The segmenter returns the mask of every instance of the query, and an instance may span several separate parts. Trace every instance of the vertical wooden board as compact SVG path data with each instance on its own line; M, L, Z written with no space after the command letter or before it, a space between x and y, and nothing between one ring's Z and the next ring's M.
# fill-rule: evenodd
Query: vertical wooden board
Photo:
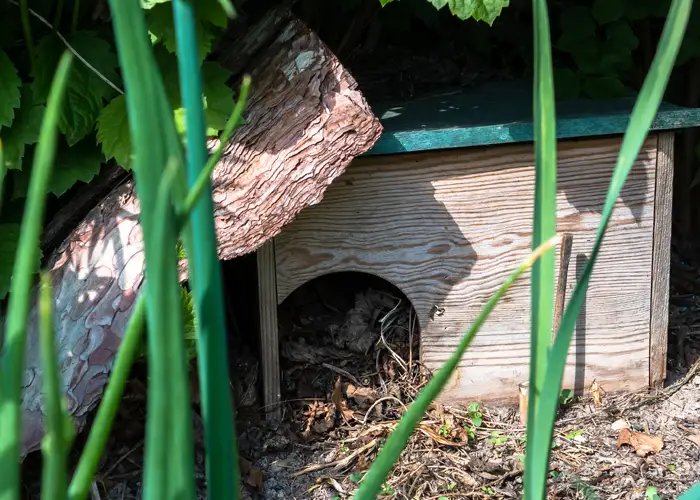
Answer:
M534 165L531 143L356 159L345 174L332 184L321 203L305 210L276 238L279 303L307 280L336 271L360 271L379 275L401 288L415 306L421 326L421 357L430 368L438 368L456 346L460 337L498 286L530 250ZM635 165L615 209L591 283L584 312L567 365L565 383L581 388L595 378L607 390L646 387L649 376L649 342L654 184L657 138L649 137ZM527 378L529 355L529 280L521 279L487 321L442 397L451 401L517 399L517 384ZM560 142L559 152L558 230L573 233L573 247L567 287L570 295L584 259L590 254L608 186L620 145L619 137ZM430 315L435 306L445 309L443 314Z
M668 341L668 334L671 236L672 228L672 208L674 159L674 132L666 132L658 135L658 149L655 200L652 273L651 288L650 355L650 386L657 387L663 385L666 377L666 372Z
M281 388L279 358L278 323L277 318L277 289L275 265L275 248L273 240L268 240L257 251L258 287L262 368L263 372L264 400L268 418L280 420L281 416L281 409L279 405L281 401Z

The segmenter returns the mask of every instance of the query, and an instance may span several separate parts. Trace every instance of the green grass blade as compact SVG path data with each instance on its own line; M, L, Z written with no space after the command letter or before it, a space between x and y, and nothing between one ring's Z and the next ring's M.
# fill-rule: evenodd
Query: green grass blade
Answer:
M161 75L156 64L143 12L138 1L109 0L119 57L125 85L130 134L134 156L133 172L141 209L140 216L146 261L146 280L144 285L148 334L149 392L145 452L144 499L180 498L185 500L194 496L192 421L182 316L171 312L180 309L180 290L178 279L175 229L168 195L168 209L158 204L162 197L161 177L166 164L174 159L176 165L183 165L181 148ZM186 184L174 182L173 189L180 191L173 202L177 204L184 202ZM191 244L191 235L186 227L183 236L184 245ZM171 175L177 175L177 169L170 168Z
M4 182L6 175L7 171L4 159L4 149L1 137L0 140L0 216L2 213L2 208L4 199L3 195L4 191Z
M546 496L546 484L552 435L562 380L568 352L576 321L579 315L590 279L615 203L647 135L660 104L684 34L693 0L673 0L660 41L658 50L634 107L623 141L604 206L593 250L563 315L548 361L545 382L536 413L537 439L528 442L527 453L531 459L526 464L524 484L526 500L544 500Z
M136 303L115 361L114 367L91 429L82 454L69 488L69 499L74 500L85 500L87 496L105 446L134 361L138 354L141 344L142 335L146 324L145 313L146 302L142 293ZM183 206L184 210L178 217L178 232L181 231L185 222L207 186L206 177L210 176L223 153L225 146L230 140L236 126L240 121L250 87L250 78L246 76L243 81L238 101L221 136L220 143L190 191Z
M79 462L70 484L68 495L71 500L85 500L89 494L91 485L102 455L129 376L131 368L141 346L142 335L145 327L145 303L144 296L140 295L135 305L124 336L116 357L115 364L102 400L100 404Z
M229 386L221 381L229 378L229 368L224 311L223 288L217 251L217 241L213 215L214 209L211 194L210 175L206 175L205 191L208 196L201 196L191 216L191 225L194 237L192 250L186 249L189 266L198 279L192 288L195 315L198 319L196 328L197 358L205 439L205 463L207 478L207 493L209 498L237 498L240 490L240 480L232 398ZM202 85L194 7L193 0L174 0L173 4L178 51L179 74L183 105L186 111L186 140L188 184L192 187L202 175L207 156L204 110L202 104Z
M434 375L428 384L418 395L389 437L362 481L358 490L354 496L355 500L374 500L388 474L405 447L416 426L420 421L431 403L436 399L450 378L477 333L492 311L515 281L537 261L543 254L552 249L561 239L556 235L532 252L520 265L503 283L482 309L476 319L462 338L457 348Z
M536 248L556 233L556 206L557 174L556 127L551 47L547 9L545 0L533 0L535 50L533 102L535 159L535 183L532 248ZM536 422L535 410L538 398L543 385L548 351L551 339L554 302L555 252L551 249L535 263L532 270L531 287L531 319L528 422Z
M183 206L184 212L191 212L207 188L211 190L211 176L215 168L222 156L225 147L231 139L235 128L240 124L250 87L251 81L249 76L245 75L242 80L241 88L237 102L231 115L220 137L219 144L214 153L209 158L204 168L192 184Z
M43 375L43 393L46 411L46 434L43 439L42 446L43 453L41 495L42 500L63 500L67 498L67 460L72 440L72 423L64 405L63 388L57 361L58 357L55 342L52 305L52 289L49 274L42 273L38 306L39 310L40 338L40 352Z
M678 497L678 500L695 500L700 499L700 482L696 482L692 487Z
M39 255L39 245L45 209L46 195L56 150L59 114L63 102L73 55L64 51L57 67L52 84L35 154L14 266L8 310L4 348L1 367L0 398L0 467L0 500L15 500L20 498L20 469L19 465L21 425L20 396L26 338L26 327L31 301L31 292L34 281L34 271Z

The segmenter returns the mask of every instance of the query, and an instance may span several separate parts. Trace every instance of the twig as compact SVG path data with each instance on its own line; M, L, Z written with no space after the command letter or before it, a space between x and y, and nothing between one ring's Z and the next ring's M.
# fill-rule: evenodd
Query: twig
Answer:
M387 400L393 400L399 403L403 407L404 411L407 411L407 407L397 398L393 396L386 396L379 399L372 404L366 413L362 423L362 425L365 425L369 416L374 408L380 403Z
M389 345L386 340L384 336L385 326L385 322L389 319L393 319L393 316L402 302L400 299L399 299L395 306L380 320L380 337L383 344L404 371L405 373L407 370L406 363ZM391 323L389 321L389 326Z
M358 387L364 386L358 381L358 379L348 372L342 368L336 367L327 363L322 363L322 366L343 376L344 376L353 382Z
M336 469L340 469L348 465L360 454L376 446L377 440L375 439L354 451L348 456L340 460L324 464L314 464L292 474L292 477L297 477L302 475L332 467Z
M89 69L93 72L109 86L120 94L124 95L124 92L93 66L78 53L54 26L43 17L32 9L28 8L29 13L31 14L46 26L52 30L65 45L68 49L71 52ZM7 0L12 4L19 6L18 2L14 0Z
M98 487L95 481L91 482L90 493L91 500L101 500L101 498Z

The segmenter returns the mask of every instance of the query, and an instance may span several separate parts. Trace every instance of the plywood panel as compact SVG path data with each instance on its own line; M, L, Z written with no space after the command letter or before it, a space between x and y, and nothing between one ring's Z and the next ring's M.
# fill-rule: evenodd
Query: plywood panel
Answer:
M421 327L421 358L430 368L438 368L457 344L461 335L502 281L530 250L534 175L531 144L454 150L357 159L329 188L321 204L306 209L275 239L279 303L296 288L316 276L339 271L362 271L382 276L402 289L416 307ZM657 139L654 135L647 140L617 204L589 289L585 309L577 329L565 375L565 385L582 389L595 378L607 390L644 388L649 381L649 333L655 178ZM451 401L517 399L517 384L528 377L529 337L529 281L522 278L490 317L463 360L458 373L443 395ZM573 233L573 246L567 286L569 296L592 246L603 203L619 149L619 138L563 142L559 151L558 230Z

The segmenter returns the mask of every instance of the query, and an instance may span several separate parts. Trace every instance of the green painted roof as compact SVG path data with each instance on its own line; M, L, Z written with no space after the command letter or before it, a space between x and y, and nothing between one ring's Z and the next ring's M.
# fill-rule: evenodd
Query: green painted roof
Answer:
M384 133L367 155L372 155L524 142L533 141L532 106L532 86L514 83L488 85L483 88L466 91L462 90L425 97L406 102L372 105L373 110L384 126ZM556 106L558 139L621 134L625 132L636 96L608 101L581 99L558 102ZM700 108L685 108L663 102L653 123L652 130L669 130L700 126Z

